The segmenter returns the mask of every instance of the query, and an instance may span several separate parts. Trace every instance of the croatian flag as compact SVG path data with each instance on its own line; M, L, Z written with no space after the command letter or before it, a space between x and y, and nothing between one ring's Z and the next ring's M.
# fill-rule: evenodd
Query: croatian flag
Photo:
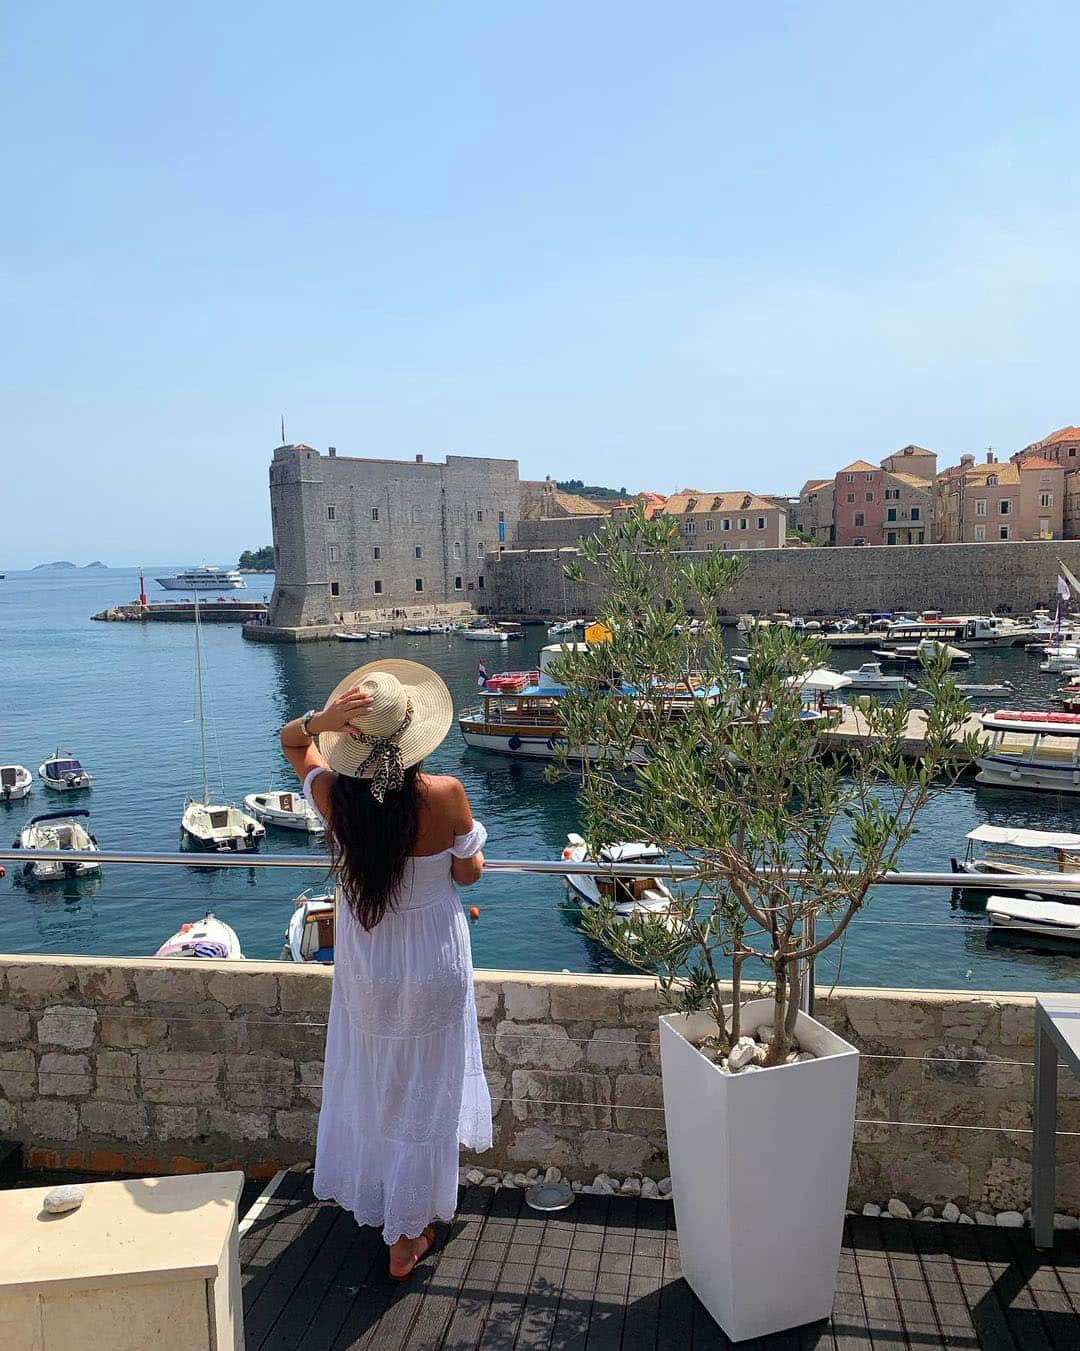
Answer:
M1057 581L1057 595L1068 602L1071 598L1071 593L1068 585L1063 577L1058 576Z
M488 675L484 661L480 660L478 664L478 673L477 682L478 688L486 688L488 681Z

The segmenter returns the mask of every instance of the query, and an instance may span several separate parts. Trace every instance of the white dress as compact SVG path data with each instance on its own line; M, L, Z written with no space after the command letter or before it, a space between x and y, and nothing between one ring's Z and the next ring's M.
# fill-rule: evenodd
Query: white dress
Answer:
M314 1194L349 1209L360 1224L381 1227L388 1245L402 1236L417 1237L433 1219L452 1220L457 1204L459 1145L480 1152L492 1145L491 1103L482 1063L476 1013L468 923L450 875L451 855L465 859L479 852L486 840L486 828L478 822L447 851L409 860L393 902L375 928L365 932L343 897L337 910L332 991L315 1162ZM304 780L304 795L315 805L310 789L316 770Z

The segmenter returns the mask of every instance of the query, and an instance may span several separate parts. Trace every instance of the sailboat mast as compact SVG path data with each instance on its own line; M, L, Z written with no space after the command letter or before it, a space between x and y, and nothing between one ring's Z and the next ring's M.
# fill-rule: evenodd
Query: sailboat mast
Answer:
M205 806L209 803L208 773L205 728L201 639L201 626L199 608L198 591L194 590L194 597L196 673L197 695L197 704L203 784L203 802Z

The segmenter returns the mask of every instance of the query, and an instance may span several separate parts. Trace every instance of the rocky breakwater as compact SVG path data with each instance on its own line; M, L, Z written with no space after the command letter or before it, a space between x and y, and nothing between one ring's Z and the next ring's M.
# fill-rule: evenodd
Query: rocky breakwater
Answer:
M105 622L118 622L141 621L148 619L147 607L142 606L136 602L132 604L110 607L91 616L91 620Z

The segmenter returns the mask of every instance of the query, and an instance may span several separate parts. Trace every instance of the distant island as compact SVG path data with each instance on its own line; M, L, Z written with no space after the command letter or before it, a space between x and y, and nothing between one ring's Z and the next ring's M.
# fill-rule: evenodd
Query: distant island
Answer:
M35 571L42 570L74 570L79 566L70 561L61 560L35 565L31 570ZM84 565L83 569L106 569L107 565L98 559Z
M84 569L105 569L109 566L98 560L94 560L84 565Z
M238 564L238 568L243 571L260 572L273 572L274 566L273 545L269 545L253 550L246 550L241 553Z

